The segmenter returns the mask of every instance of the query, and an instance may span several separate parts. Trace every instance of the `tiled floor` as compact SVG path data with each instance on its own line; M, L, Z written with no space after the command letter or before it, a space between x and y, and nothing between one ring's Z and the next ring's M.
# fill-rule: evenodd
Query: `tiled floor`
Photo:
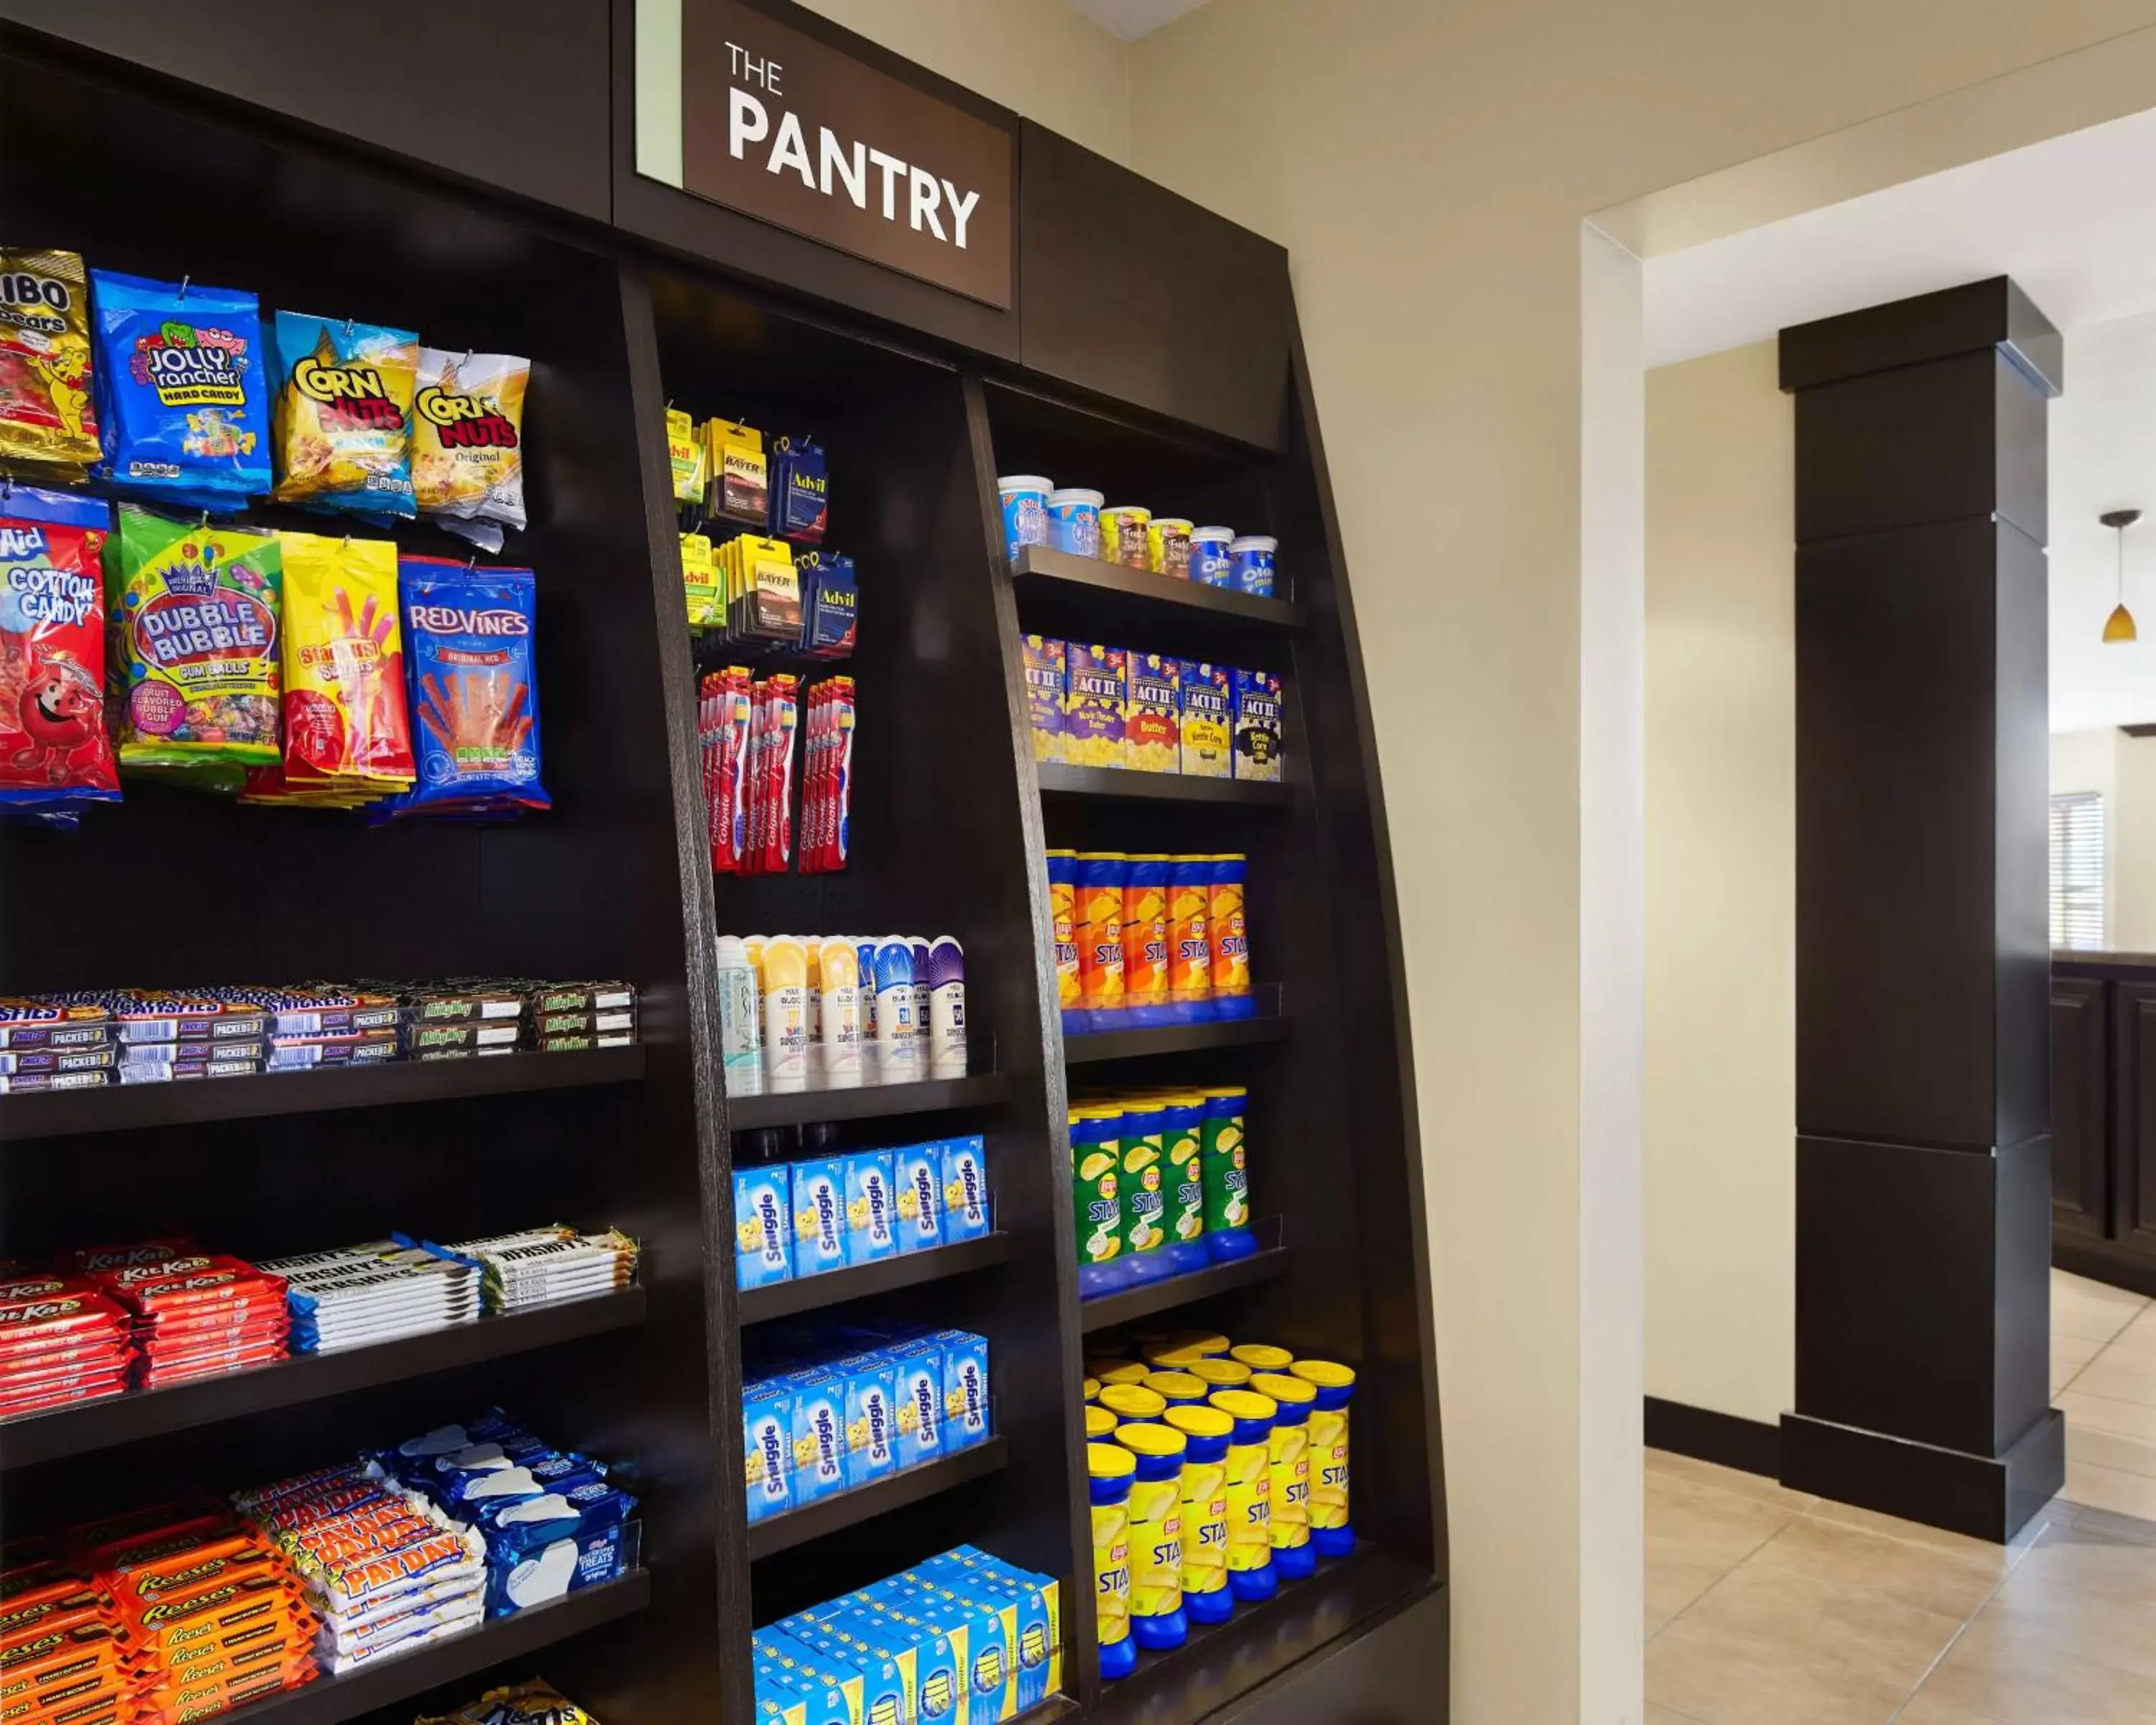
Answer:
M2054 1270L2051 1314L2051 1389L2054 1402L2066 1415L2067 1473L2064 1495L2073 1502L2156 1521L2156 1307L2139 1296Z
M1646 1481L1646 1725L2148 1725L2156 1721L2156 1525L2085 1505L2056 1501L2012 1546L2004 1548L1788 1491L1763 1479L1650 1450Z

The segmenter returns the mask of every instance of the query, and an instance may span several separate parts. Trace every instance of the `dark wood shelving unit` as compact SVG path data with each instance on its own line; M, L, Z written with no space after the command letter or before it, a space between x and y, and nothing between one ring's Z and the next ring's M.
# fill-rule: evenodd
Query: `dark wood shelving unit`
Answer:
M103 1398L0 1420L0 1470L18 1468L247 1415L287 1408L374 1385L399 1382L639 1325L647 1312L644 1290L633 1287L608 1295L558 1302L382 1343L322 1354L304 1354L254 1369L192 1380L164 1389Z
M1001 1471L1007 1466L1009 1448L1002 1435L994 1435L949 1455L900 1471L875 1483L835 1494L806 1507L747 1524L747 1549L752 1560L773 1556Z
M517 71L529 105L446 110L410 80L327 109L299 96L342 44L330 15L293 8L242 65L202 54L187 9L85 0L0 28L0 231L81 252L93 268L239 285L261 299L418 331L428 346L527 355L526 529L501 557L536 571L537 689L552 810L507 825L366 820L134 789L69 832L0 828L0 993L320 977L621 977L639 991L637 1046L2 1098L0 1182L0 1257L185 1232L207 1249L257 1260L408 1232L451 1241L558 1220L638 1238L641 1286L622 1295L0 1424L0 1523L20 1538L193 1490L227 1493L502 1405L550 1442L600 1458L639 1500L642 1571L239 1711L234 1725L327 1725L408 1703L446 1711L492 1682L542 1676L608 1725L754 1719L752 1628L964 1542L1060 1582L1067 1692L1028 1717L1182 1725L1250 1709L1314 1718L1364 1635L1394 1613L1427 1611L1383 1693L1442 1698L1446 1558L1424 1204L1396 912L1348 575L1281 249L781 0L747 8L751 31L777 22L1010 136L1013 304L961 295L636 172L639 7L533 0ZM1368 1548L1109 1686L1099 1676L1077 1391L1089 1332L1203 1301L1207 1323L1356 1365L1354 1522ZM857 641L841 673L857 685L848 868L828 875L714 874L697 728L698 672L733 657L687 628L664 413L669 404L819 442L829 459L826 547L858 562ZM976 1072L964 1079L727 1099L716 1018L716 937L755 929L947 932L963 944ZM814 1313L855 1323L975 1331L988 1342L996 1435L981 1445L751 1527L739 1409L742 1381L826 1342ZM1081 1304L1071 1231L1066 1082L1113 1083L1245 1086L1251 1202L1296 1226L1248 1259ZM1245 856L1257 1018L1064 1037L1045 939L1047 847ZM743 1132L795 1130L804 1156L957 1132L983 1137L995 1235L749 1293L737 1288L732 1160ZM1281 675L1286 783L1033 767L1021 646L1033 631ZM1280 541L1280 600L1005 545L995 478L1029 472ZM493 45L480 13L444 15L429 51L476 63ZM426 521L393 531L405 552L451 549ZM145 891L158 869L196 892ZM206 238L205 203L234 218Z
M740 1291L737 1303L739 1322L744 1325L771 1321L957 1276L1009 1260L1011 1248L1009 1235L998 1231L978 1239L902 1255L886 1260Z
M634 1082L644 1076L646 1054L641 1045L553 1054L523 1053L435 1061L395 1061L378 1065L146 1085L112 1085L83 1090L0 1096L0 1142L326 1112Z
M1210 778L1106 768L1077 767L1060 762L1040 762L1035 771L1042 795L1131 801L1279 807L1292 803L1296 788L1293 783Z
M1126 627L1142 632L1147 624L1168 618L1197 614L1285 632L1301 628L1306 620L1302 608L1292 601L1250 595L1039 547L1025 547L1010 561L1011 578L1024 597L1037 591L1066 594L1070 588L1086 589L1083 601L1111 631Z
M1274 1014L1188 1024L1085 1033L1065 1038L1065 1060L1074 1065L1217 1049L1222 1050L1279 1042L1289 1038L1291 1021L1285 1016Z
M591 1587L400 1654L387 1656L339 1676L326 1675L220 1716L237 1725L337 1725L510 1661L522 1661L591 1630L639 1613L650 1604L652 1584L649 1572L636 1570L610 1583Z
M829 1122L848 1122L988 1106L1005 1101L1010 1095L1010 1082L1000 1074L990 1072L947 1080L929 1080L904 1084L865 1086L853 1089L808 1091L728 1098L726 1104L727 1128L737 1131Z
M1290 1264L1286 1247L1276 1244L1265 1246L1244 1258L1211 1265L1204 1269L1163 1278L1079 1301L1081 1332L1091 1333L1116 1327L1209 1298L1278 1279L1286 1273ZM1260 1230L1260 1237L1279 1238L1277 1222L1269 1230Z
M1128 1678L1105 1686L1093 1717L1135 1725L1158 1719L1203 1719L1369 1621L1430 1594L1435 1587L1424 1566L1365 1544L1346 1558L1322 1563L1317 1574L1301 1581L1282 1584L1274 1599L1239 1606L1228 1623L1193 1627L1183 1647L1159 1653L1140 1652L1137 1668Z

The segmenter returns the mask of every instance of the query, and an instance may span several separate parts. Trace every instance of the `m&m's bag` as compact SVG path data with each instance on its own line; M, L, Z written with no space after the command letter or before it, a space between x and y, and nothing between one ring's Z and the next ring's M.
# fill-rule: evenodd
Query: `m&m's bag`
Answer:
M251 292L187 283L172 284L99 270L90 276L95 290L95 384L105 453L95 471L116 486L151 501L224 513L269 490L268 405L258 300Z
M344 320L330 320L280 311L274 321L280 381L275 416L280 474L274 495L278 501L358 514L382 524L416 515L411 465L412 425L419 355L417 334Z
M277 760L279 747L281 557L277 539L270 534L170 518L136 505L122 504L115 542L107 550L112 611L112 651L121 766L177 777L197 788L238 792L246 768Z
M100 454L92 384L93 362L89 337L89 300L84 264L76 253L0 249L0 465L69 481L80 480Z
M279 535L285 575L284 745L280 764L249 774L244 801L356 808L409 788L414 772L397 598L397 551L391 542L285 533Z
M72 826L81 806L119 798L114 758L105 729L102 676L105 619L99 557L108 531L109 506L97 499L0 482L0 814Z

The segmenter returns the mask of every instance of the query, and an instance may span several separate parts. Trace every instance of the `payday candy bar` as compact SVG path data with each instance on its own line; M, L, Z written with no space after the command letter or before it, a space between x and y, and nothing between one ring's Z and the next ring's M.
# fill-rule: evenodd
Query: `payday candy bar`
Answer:
M0 996L0 1050L96 1047L105 1045L110 1035L111 1015L105 1009L90 1004L69 1004L22 997Z
M382 1503L401 1505L406 1500L374 1480L331 1483L317 1491L293 1494L258 1514L258 1519L273 1538Z
M303 1557L297 1560L311 1593L318 1595L334 1611L368 1596L435 1571L478 1563L484 1553L477 1535L444 1531L372 1557L346 1563L311 1565Z

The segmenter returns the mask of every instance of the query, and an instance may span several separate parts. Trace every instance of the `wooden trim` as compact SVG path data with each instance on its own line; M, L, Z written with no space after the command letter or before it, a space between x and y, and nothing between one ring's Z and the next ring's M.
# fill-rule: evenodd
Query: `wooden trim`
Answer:
M1779 1426L1649 1395L1645 1398L1645 1440L1646 1446L1773 1479L1780 1478L1784 1444Z

